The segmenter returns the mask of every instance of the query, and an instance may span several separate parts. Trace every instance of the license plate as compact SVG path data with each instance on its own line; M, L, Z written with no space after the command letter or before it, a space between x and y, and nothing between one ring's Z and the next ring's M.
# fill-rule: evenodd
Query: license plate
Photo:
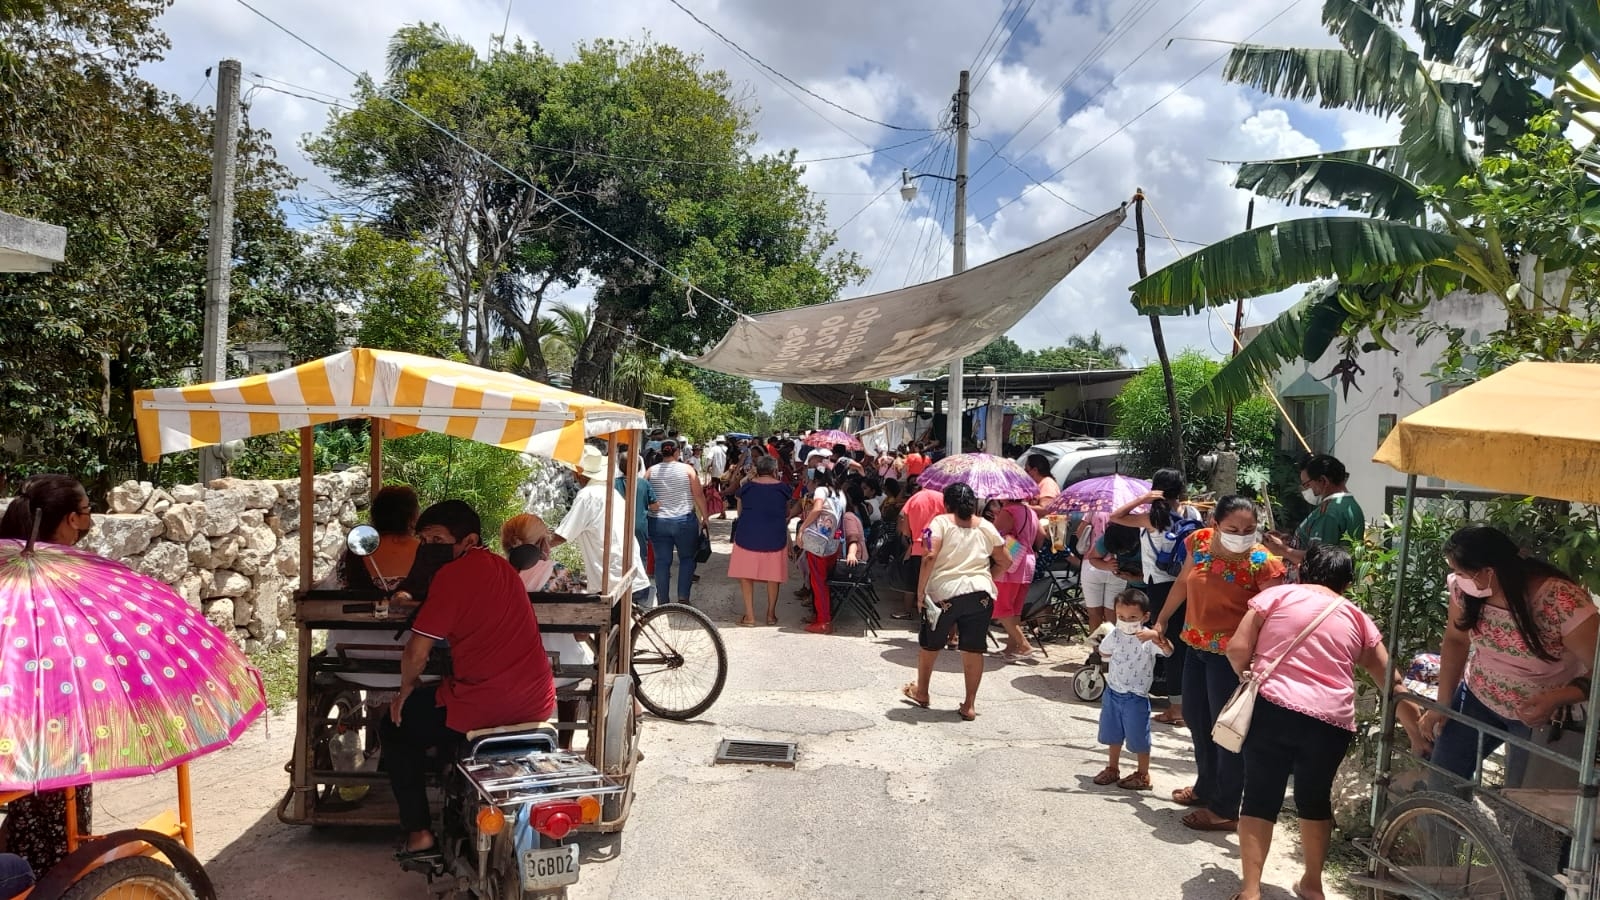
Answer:
M579 848L576 843L563 846L539 850L528 850L523 853L521 861L523 886L527 891L538 891L573 884L579 880Z

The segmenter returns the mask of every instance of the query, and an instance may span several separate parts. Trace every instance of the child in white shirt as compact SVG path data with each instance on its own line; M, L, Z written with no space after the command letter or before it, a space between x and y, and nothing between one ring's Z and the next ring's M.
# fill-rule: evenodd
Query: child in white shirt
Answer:
M1115 785L1128 790L1147 790L1151 788L1149 767L1152 744L1150 720L1151 708L1148 693L1153 681L1156 657L1170 655L1173 648L1169 640L1159 632L1146 626L1150 612L1150 599L1139 589L1126 589L1115 597L1116 629L1100 640L1099 653L1109 661L1106 689L1103 695L1099 727L1099 742L1108 745L1109 764L1092 780L1097 785ZM1137 771L1125 778L1120 773L1119 762L1124 743L1137 756Z

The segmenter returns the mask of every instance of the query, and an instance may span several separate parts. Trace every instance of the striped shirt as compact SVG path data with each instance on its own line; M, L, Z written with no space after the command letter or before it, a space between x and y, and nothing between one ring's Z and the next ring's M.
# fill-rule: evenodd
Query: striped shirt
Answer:
M693 468L681 462L663 462L651 468L646 474L660 508L648 515L657 518L675 518L696 513L690 480L696 477Z

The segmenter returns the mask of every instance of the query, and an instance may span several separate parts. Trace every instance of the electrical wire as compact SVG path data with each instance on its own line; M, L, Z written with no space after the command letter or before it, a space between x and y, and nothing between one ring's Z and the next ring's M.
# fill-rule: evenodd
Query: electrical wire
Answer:
M1021 9L1020 13L1008 27L1006 39L996 50L983 70L976 77L971 86L971 90L976 91L986 76L1001 60L1005 51L1018 32L1022 23L1030 12L1036 0L1029 0L1027 7Z
M723 34L677 0L668 1L717 38L751 62L799 90L825 104L860 120L896 131L917 132L933 132L939 129L897 125L867 116L850 109L805 87L788 76L763 61Z
M844 227L861 215L885 195L899 186L899 182L891 182L882 190L850 216L833 229L836 233L842 231ZM913 165L919 167L939 149L946 142L950 141L950 136L946 133L942 140L934 141L928 152Z
M975 71L997 37L1004 22L1008 16L1014 2L1020 3L1020 0L1005 0L1000 13L972 61L967 67L969 71Z
M1121 124L1094 144L1045 177L1045 181L1053 180L1067 169L1121 133L1185 88L1227 57L1231 49L1211 60L1178 85L1135 115ZM1289 4L1259 26L1238 43L1246 42L1281 18L1304 0L1293 0ZM978 220L979 222L986 221L1034 190L1031 185Z
M687 289L723 307L740 320L760 330L756 320L727 301L704 290L687 277L672 270L641 250L599 225L565 202L541 189L535 184L398 98L391 95L388 99L449 140L523 185L535 194L631 253L649 266L658 270ZM360 77L358 73L289 28L262 12L246 0L235 1L277 29L353 77Z

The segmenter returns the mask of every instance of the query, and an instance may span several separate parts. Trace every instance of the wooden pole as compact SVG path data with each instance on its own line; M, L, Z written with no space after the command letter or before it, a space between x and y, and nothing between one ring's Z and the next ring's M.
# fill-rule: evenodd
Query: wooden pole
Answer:
M291 810L295 821L304 821L309 814L309 764L308 753L310 705L309 662L312 650L312 636L309 628L297 621L297 678L295 740L292 761ZM300 552L298 593L312 589L314 556L314 476L314 427L307 426L300 429L300 474L299 495L300 511L299 540Z
M1243 326L1244 308L1244 298L1236 300L1234 323L1231 337L1232 343L1230 358L1236 357L1242 347L1241 331ZM1233 444L1235 404L1229 403L1227 408L1223 444L1225 448L1231 449ZM1247 209L1246 231L1253 229L1254 198L1250 199Z
M369 499L375 498L383 484L384 475L382 449L383 433L383 420L373 417L369 422Z
M1173 375L1159 316L1152 313L1149 317L1153 340L1162 372L1168 403L1173 454L1173 466L1181 473L1186 473L1186 455L1183 440L1182 424ZM1145 197L1141 189L1136 190L1134 199L1137 237L1136 260L1140 280L1148 276L1146 245L1146 235L1143 210Z

